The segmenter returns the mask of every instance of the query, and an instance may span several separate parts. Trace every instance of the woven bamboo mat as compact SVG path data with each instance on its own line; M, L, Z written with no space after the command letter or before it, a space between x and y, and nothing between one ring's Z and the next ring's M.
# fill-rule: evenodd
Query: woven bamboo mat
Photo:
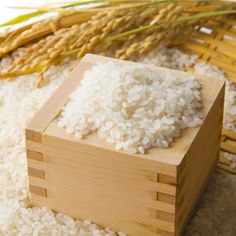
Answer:
M200 60L217 65L227 75L228 79L236 83L236 20L232 18L226 17L221 21L221 24L216 26L209 26L207 25L196 30L196 36L193 40L184 41L180 46L180 48L186 51L191 52L198 55L199 59ZM228 160L223 156L223 152L225 151L232 154L236 154L236 133L230 130L227 130L223 128L222 133L221 150L218 167L221 169L231 173L236 174L236 169L230 168L232 162ZM236 123L236 116L235 118L235 125Z

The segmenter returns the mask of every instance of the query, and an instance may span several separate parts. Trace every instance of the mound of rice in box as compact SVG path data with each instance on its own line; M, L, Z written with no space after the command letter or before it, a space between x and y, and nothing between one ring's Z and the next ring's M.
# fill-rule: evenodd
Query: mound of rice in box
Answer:
M146 68L140 65L117 65L112 62L99 62L86 72L78 89L72 94L70 99L64 108L57 124L61 127L65 127L68 133L73 133L80 139L92 132L97 132L101 138L105 138L107 142L114 144L117 150L121 149L133 153L144 153L149 147L156 147L167 148L175 138L180 136L181 129L188 127L196 127L202 123L202 117L201 108L202 106L199 82L192 77L180 78L171 73L161 73L150 71Z

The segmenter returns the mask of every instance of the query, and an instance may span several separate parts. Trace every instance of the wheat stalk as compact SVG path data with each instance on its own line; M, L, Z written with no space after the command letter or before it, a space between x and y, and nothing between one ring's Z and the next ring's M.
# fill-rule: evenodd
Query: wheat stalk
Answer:
M63 13L48 19L28 26L15 32L8 33L0 42L0 56L5 56L20 47L24 45L25 47L24 53L13 59L13 63L4 73L0 74L0 78L12 78L19 75L40 71L38 85L42 87L44 79L44 73L51 65L59 63L68 57L75 57L80 58L88 52L99 52L99 53L125 59L133 58L144 54L148 52L154 47L163 42L167 43L178 40L180 35L185 35L187 31L189 36L195 32L196 26L200 26L210 22L217 24L217 17L222 15L233 14L236 12L235 4L223 3L219 1L160 1L154 0L138 1L103 0L105 1L92 1L98 3L106 3L102 6L96 6L82 11L75 9L64 10Z

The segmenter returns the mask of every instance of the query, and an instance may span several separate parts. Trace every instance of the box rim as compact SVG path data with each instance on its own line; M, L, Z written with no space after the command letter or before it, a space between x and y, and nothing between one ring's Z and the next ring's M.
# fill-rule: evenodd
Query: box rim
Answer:
M168 163L170 165L179 166L185 157L185 154L190 147L192 142L201 128L202 126L195 128L188 128L181 131L181 136L174 141L171 145L175 145L183 136L187 132L191 132L187 130L195 130L195 134L193 135L192 140L189 145L185 152L184 152L178 156L179 160L174 163L170 160L166 162L166 160L157 160L149 154L133 154L123 151L116 151L113 146L112 151L117 152L137 158L137 157L150 160L159 161L164 163ZM127 61L110 58L96 55L92 54L85 54L87 55L83 58L81 60L65 81L61 84L57 90L63 87L64 83L69 80L72 74L77 77L76 74L77 71L80 70L81 65L87 64L97 60L110 60L116 62L123 63L127 63ZM153 70L159 70L177 73L180 75L193 76L198 79L203 78L207 80L212 80L213 78L208 77L204 76L200 76L194 73L179 71L166 68L149 65L143 65L147 68ZM207 117L207 115L213 105L215 100L224 86L224 80L217 78L219 83L219 87L215 97L211 105L207 105L210 107L206 113L206 115L204 118L204 122ZM33 121L27 126L26 131L39 132L39 130L35 129L35 125ZM53 119L50 120L50 121L41 132L43 135L48 129L52 123ZM65 137L81 143L81 141L75 137L69 137L65 130L64 131ZM57 91L49 98L48 101L53 99ZM36 115L42 111L44 106L47 106L44 104L41 110L37 113L33 119L38 116ZM154 149L161 149L159 148L152 148L148 150L152 153ZM128 63L135 64L140 64L140 63L128 61ZM164 152L170 151L170 148L166 148ZM69 99L69 95L64 104L64 106ZM72 93L77 88L77 87L72 89ZM90 64L88 68L92 66ZM79 86L79 81L77 85ZM61 111L62 105L60 109ZM105 146L109 146L108 144ZM54 118L55 120L55 115ZM87 135L90 136L92 135Z

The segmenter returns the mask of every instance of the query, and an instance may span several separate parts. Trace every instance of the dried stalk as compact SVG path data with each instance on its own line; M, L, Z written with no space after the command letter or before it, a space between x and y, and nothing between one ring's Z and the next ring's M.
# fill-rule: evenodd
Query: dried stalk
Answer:
M119 0L113 0L102 7L96 7L81 11L74 9L73 13L65 11L57 16L31 25L24 28L25 30L17 30L16 32L10 33L0 42L0 56L4 56L8 54L23 45L25 46L25 51L19 56L13 59L13 63L4 73L0 74L0 78L12 78L19 75L40 71L38 85L42 87L44 79L44 73L51 65L59 63L65 58L75 56L79 58L89 52L95 52L124 59L130 59L145 54L160 43L173 41L184 35L188 32L190 37L195 30L196 26L200 26L209 22L217 23L217 16L224 14L232 14L236 12L235 5L224 3L219 4L219 1L208 2L204 1L153 1L149 0L136 2L132 1L116 2ZM211 12L204 12L207 10L211 9Z

